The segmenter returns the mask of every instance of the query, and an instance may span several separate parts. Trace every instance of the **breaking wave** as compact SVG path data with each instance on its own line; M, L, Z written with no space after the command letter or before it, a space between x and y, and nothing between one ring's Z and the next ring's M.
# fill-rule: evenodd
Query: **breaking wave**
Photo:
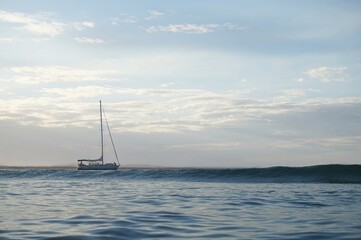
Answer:
M52 179L100 179L116 179L139 180L154 180L185 181L208 182L222 182L245 183L341 183L346 184L350 183L361 184L361 165L316 165L318 166L298 167L281 167L259 168L223 169L180 168L123 168L116 171L77 171L74 169L10 169L0 169L0 179L27 178Z

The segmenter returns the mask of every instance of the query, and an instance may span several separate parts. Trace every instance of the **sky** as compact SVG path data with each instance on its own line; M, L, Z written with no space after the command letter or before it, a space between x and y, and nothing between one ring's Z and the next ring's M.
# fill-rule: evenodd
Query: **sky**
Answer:
M76 160L82 158L97 158L100 154L99 119L99 99L102 101L122 166L213 167L240 167L299 166L323 164L361 164L361 2L349 0L261 1L216 0L202 1L114 1L72 1L68 0L38 1L0 0L0 165L29 166L76 165ZM109 142L106 142L105 161L114 162Z

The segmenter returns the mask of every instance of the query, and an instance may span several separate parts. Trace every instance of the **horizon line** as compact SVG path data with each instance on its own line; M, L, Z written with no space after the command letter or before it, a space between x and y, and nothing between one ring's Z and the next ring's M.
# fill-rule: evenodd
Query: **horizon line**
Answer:
M361 166L361 164L349 164L334 163L330 164L320 164L312 165L296 166L276 165L272 166L256 167L220 167L192 166L170 166L148 165L142 164L136 165L138 164L132 165L133 164L121 166L120 168L181 168L186 169L184 168L207 169L237 169L264 168L282 167L297 168L309 167L322 166ZM78 166L74 165L61 165L41 166L42 165L36 166L18 166L4 165L0 165L0 169L74 169Z

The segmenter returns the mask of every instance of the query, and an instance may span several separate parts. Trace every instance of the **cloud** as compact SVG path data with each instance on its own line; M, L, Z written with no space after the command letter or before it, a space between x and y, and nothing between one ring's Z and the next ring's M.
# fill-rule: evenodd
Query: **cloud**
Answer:
M73 23L74 28L79 31L82 31L87 28L93 28L95 27L95 23L91 21L85 21L83 22L77 22Z
M292 100L300 98L306 95L307 93L316 91L318 90L310 89L287 89L281 91L281 95L278 96L273 99L275 101L285 102L289 102Z
M215 31L213 30L219 26L215 24L200 24L202 25L196 24L173 24L175 25L159 26L152 26L146 29L147 33L164 32L181 33L200 34L206 33Z
M137 22L138 22L138 20L136 16L127 14L128 13L122 13L121 12L120 17L114 17L110 19L112 25L116 25L115 26L121 23L126 24L133 24Z
M89 28L93 28L95 25L95 23L94 22L86 21L82 23L82 25Z
M149 33L164 32L180 33L195 34L203 34L213 32L218 29L235 30L243 30L247 28L238 26L227 23L225 24L174 24L166 25L152 26L145 29L145 31Z
M83 31L84 29L91 28L95 28L95 23L92 21L87 21L70 23L66 23L55 21L51 18L51 14L47 13L32 14L28 14L20 12L12 12L8 11L0 10L0 21L9 23L14 24L21 25L21 29L32 34L37 35L43 35L47 36L52 37L63 34L67 30L71 29L75 29L79 31ZM3 38L3 42L7 41Z
M85 125L91 126L92 122L86 114L87 106L86 104L77 104L71 107L68 102L59 102L57 98L49 97L29 97L27 98L11 99L11 107L9 107L6 113L0 111L0 120L10 120L14 123L26 126L53 127L69 127L73 126L88 127ZM5 107L8 104L6 100L0 100L0 104L1 108ZM77 121L77 118L82 119L81 121Z
M245 144L240 142L217 142L215 143L199 143L185 144L171 145L167 146L168 149L177 150L185 150L210 151L217 151L234 150L239 149L245 147Z
M43 88L38 90L36 98L23 97L16 99L0 100L0 119L11 119L20 124L53 127L80 126L93 126L95 109L97 100L106 98L112 100L103 104L112 122L112 128L115 132L152 133L158 132L165 133L195 132L207 129L230 129L245 128L245 132L254 129L254 135L261 130L263 135L267 135L267 131L276 130L278 125L283 130L292 129L303 137L308 134L317 136L321 132L332 132L343 126L343 132L351 131L356 135L355 129L360 128L355 125L361 118L356 114L361 105L361 98L317 99L310 99L296 102L291 98L281 101L275 98L271 99L250 99L241 94L232 92L220 93L197 89L135 88L121 88L106 86L89 85L70 88ZM286 92L286 94L300 96L304 92L296 90ZM336 118L335 113L342 113L340 117ZM88 72L80 77L84 79Z
M117 92L111 88L93 85L89 86L81 86L73 88L44 88L40 90L40 93L48 97L52 96L53 97L57 98L61 98L68 101L71 100L75 100L85 98L90 98L109 95L115 93L113 92Z
M31 84L48 83L55 82L66 82L73 81L71 82L84 81L94 81L108 79L116 76L120 72L113 70L98 70L80 69L76 69L63 66L52 65L48 66L32 67L29 66L4 68L5 72L12 74L7 79L7 80L16 82L20 83Z
M221 151L238 150L242 149L243 150L252 148L253 149L258 149L260 145L268 149L297 149L314 148L314 147L327 149L332 148L341 148L339 149L345 148L354 149L358 147L361 139L361 136L348 136L332 137L304 138L300 137L293 139L286 139L288 140L280 139L276 135L272 141L264 141L264 139L253 140L249 139L247 143L243 142L210 142L200 143L180 144L168 145L167 148L171 150L183 150L190 151L194 150L199 151Z
M35 23L31 23L25 24L24 28L29 32L34 34L45 35L53 37L61 34L65 31L65 25L61 23L57 22L45 23L47 22L33 22Z
M307 71L306 72L307 75L312 78L317 79L323 82L340 82L344 81L344 74L346 70L346 67L330 67L324 66L322 67L321 67L310 69Z
M267 143L267 147L278 149L299 149L304 148L302 149L309 148L328 149L333 148L331 149L335 150L335 148L345 149L357 149L358 146L361 139L361 136L340 136L338 137L326 137L304 138L288 139L286 140L274 139L274 141Z
M149 14L147 18L146 19L146 20L150 20L157 19L164 16L166 14L164 13L159 11L153 10L148 10L148 14Z
M79 43L83 43L98 44L103 44L106 42L102 39L96 38L89 38L81 37L77 37L73 39Z
M22 29L30 33L38 35L44 35L52 37L62 34L66 28L66 24L59 22L50 20L48 14L32 15L19 12L12 12L0 10L0 21L16 24L22 25Z

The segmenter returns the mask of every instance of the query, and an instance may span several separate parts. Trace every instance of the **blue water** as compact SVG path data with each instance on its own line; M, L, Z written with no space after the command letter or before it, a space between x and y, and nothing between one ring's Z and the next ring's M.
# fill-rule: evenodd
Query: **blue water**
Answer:
M239 169L234 170L218 169L121 169L117 171L77 171L73 169L0 169L0 239L173 239L177 238L194 239L361 239L361 175L360 166L335 166L300 168Z

